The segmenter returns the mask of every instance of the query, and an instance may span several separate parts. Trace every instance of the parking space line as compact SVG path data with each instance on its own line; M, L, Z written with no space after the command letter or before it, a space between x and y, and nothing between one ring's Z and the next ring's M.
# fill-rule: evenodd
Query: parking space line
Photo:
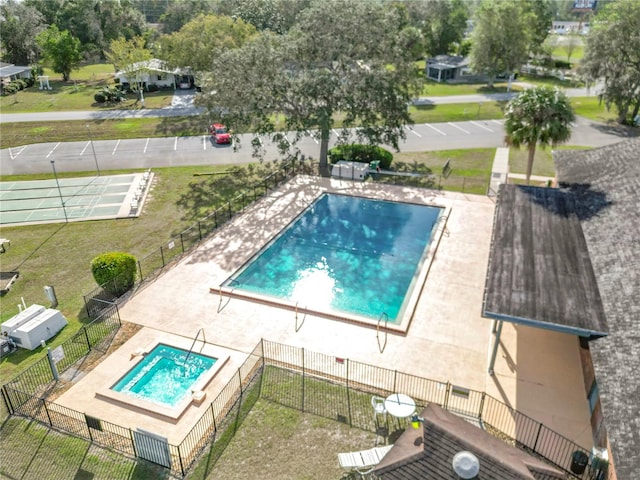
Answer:
M58 142L51 150L46 156L47 160L51 155L56 149L60 144L60 142Z
M178 139L177 135L175 138L174 145L174 151L178 150L177 149Z
M319 140L317 140L312 132L308 130L306 130L307 134L313 139L316 144L320 143L317 141Z
M12 153L12 150L16 150L16 148L13 149L9 148L9 152L11 160L13 160L19 156L27 147L28 146L24 146L17 148L18 152L15 154Z
M120 142L120 139L118 139L115 146L114 147L113 152L112 150L112 155L116 155L115 154Z
M150 139L151 138L147 138L144 148L143 153L146 153Z
M415 135L419 137L422 137L422 135L421 135L417 132L411 127L407 125L405 125L405 129L406 129Z
M499 125L503 125L503 121L504 123L503 119L501 122L501 120L497 120L493 119L495 120L491 120L492 122L497 124Z
M204 135L202 136L203 150L206 151L206 145L207 135Z
M334 129L332 129L332 132L337 136L335 137L340 138L340 136L336 130Z
M471 121L470 123L490 132L493 132L493 130L489 129L489 128L474 121Z
M82 150L80 154L80 156L82 156L90 144L92 142L88 141L84 148Z
M443 136L446 136L447 134L429 124L423 124L426 126L432 129L438 133Z
M448 126L449 125L465 133L466 134L470 134L470 132L466 130L452 122L448 122Z

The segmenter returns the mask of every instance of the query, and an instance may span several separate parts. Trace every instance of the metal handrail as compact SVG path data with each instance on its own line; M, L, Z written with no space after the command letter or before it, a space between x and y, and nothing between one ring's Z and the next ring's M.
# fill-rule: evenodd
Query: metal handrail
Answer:
M377 322L376 331L376 338L378 343L378 347L381 354L386 347L387 341L387 337L388 333L386 327L387 329L387 325L389 318L387 312L382 312ZM380 327L383 317L384 319L384 342L382 347L380 341Z
M203 339L203 343L207 344L206 343L206 339L205 335L204 330L203 328L200 328L197 333L195 337L187 355L185 358L184 363L186 366L189 357L191 354L194 346L197 341L200 334L202 331Z

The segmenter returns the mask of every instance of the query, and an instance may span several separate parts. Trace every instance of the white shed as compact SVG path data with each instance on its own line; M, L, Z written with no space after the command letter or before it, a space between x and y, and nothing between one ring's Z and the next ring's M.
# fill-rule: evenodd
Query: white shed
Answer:
M51 338L67 325L67 321L60 311L35 304L24 310L2 324L1 327L2 335L11 339L16 345L27 349L32 350L40 346L42 340L46 341Z

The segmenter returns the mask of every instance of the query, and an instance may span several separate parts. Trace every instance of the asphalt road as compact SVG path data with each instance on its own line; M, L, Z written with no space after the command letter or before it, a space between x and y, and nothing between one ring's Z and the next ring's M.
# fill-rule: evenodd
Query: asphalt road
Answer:
M0 151L0 172L4 175L48 173L52 172L51 160L55 162L55 169L60 172L182 166L204 167L211 165L249 163L256 160L251 145L252 135L240 135L240 142L233 146L213 144L210 136L150 138L123 140L111 140L91 141L34 144ZM504 146L503 120L480 120L475 121L423 124L406 127L406 139L400 144L400 152L412 152ZM569 144L597 147L617 142L629 135L630 130L605 126L579 117L573 129L573 134ZM304 138L296 145L305 156L318 159L320 148L319 143L312 131L309 136ZM261 138L265 161L280 158L276 145L266 138ZM341 131L333 130L331 138L331 145L335 144ZM293 135L289 133L286 138L293 139Z

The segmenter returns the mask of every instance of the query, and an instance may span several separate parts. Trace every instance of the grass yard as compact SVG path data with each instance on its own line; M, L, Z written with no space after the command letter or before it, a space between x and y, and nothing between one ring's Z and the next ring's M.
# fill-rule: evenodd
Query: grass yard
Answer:
M488 87L487 83L477 84L467 84L463 83L459 84L439 83L431 80L427 80L420 95L425 96L433 97L442 96L469 95L476 94L484 94L507 93L507 83L497 83L492 87ZM517 91L522 90L518 85L512 86L512 91Z
M477 103L463 103L432 105L415 105L410 107L409 110L414 123L430 123L451 122L475 120L479 120L502 119L505 102L486 101Z
M0 109L4 114L55 111L92 110L135 109L142 108L136 101L136 95L128 93L125 101L117 104L99 104L95 102L94 97L95 93L105 86L114 86L114 70L111 64L91 64L71 73L71 81L63 82L61 75L45 69L44 75L49 75L49 83L53 90L40 90L38 81L31 87L11 95L0 97ZM170 106L173 95L173 89L156 92L145 92L145 108L159 108Z
M608 110L604 102L600 102L597 96L589 97L574 97L570 99L576 115L582 116L598 122L607 123L615 122L617 118L617 111L616 107L612 105L611 109Z
M11 239L11 245L2 256L2 269L20 271L20 276L7 294L0 298L1 317L2 321L17 313L17 305L23 296L28 304L37 303L49 305L43 290L44 285L54 286L60 304L59 308L70 323L50 344L53 348L70 337L87 321L82 295L97 287L90 271L90 260L97 255L109 251L123 251L133 254L139 259L157 250L159 246L232 197L247 186L266 176L272 164L266 163L230 169L229 166L207 167L185 167L154 169L155 177L150 194L140 218L77 222L0 228L0 236ZM11 355L2 359L0 365L2 383L37 360L42 353L20 349ZM1 181L48 178L43 175L2 177ZM236 173L194 177L193 173L231 171ZM70 172L59 177L74 177L80 174ZM120 171L103 173L124 173Z

